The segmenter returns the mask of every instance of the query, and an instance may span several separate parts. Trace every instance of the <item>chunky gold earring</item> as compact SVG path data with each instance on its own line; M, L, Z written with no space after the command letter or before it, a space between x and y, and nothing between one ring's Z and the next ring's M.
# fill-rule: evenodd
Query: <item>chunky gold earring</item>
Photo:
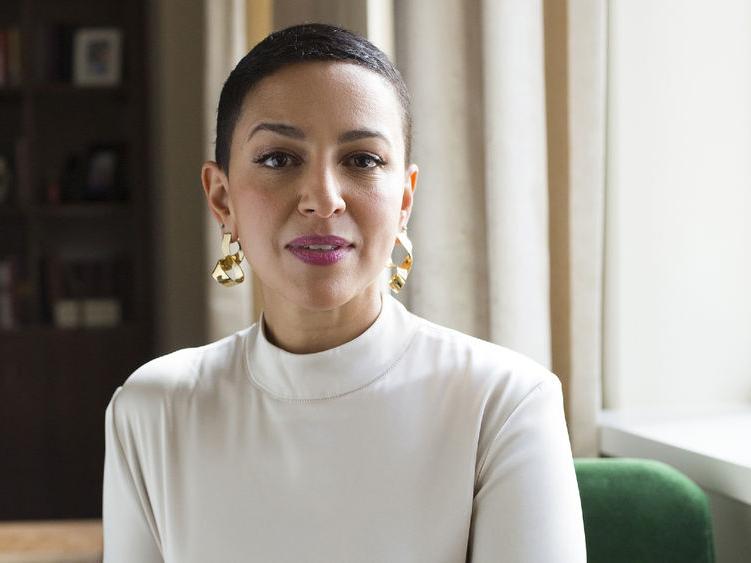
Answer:
M230 287L243 282L244 278L244 273L239 263L244 259L244 254L241 248L239 239L237 240L238 250L232 255L230 251L231 237L231 233L224 233L222 243L222 250L224 257L218 260L211 274L214 279L223 286Z
M389 282L389 286L396 295L404 287L407 278L412 266L413 262L412 241L407 237L406 226L401 228L401 232L397 234L396 241L403 249L407 253L398 265L391 261L385 266L393 269Z

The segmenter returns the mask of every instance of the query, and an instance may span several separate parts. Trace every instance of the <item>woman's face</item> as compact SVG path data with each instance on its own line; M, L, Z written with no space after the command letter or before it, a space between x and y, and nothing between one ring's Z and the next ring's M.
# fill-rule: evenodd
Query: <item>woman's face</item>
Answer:
M416 165L405 166L401 106L392 85L376 73L351 63L320 61L290 65L263 79L247 96L232 137L228 178L212 161L204 164L202 179L213 214L239 240L254 272L261 281L264 299L285 300L307 309L331 310L377 287L401 226L408 222L418 170ZM347 242L334 242L338 249L304 248L314 242L299 237L336 236Z

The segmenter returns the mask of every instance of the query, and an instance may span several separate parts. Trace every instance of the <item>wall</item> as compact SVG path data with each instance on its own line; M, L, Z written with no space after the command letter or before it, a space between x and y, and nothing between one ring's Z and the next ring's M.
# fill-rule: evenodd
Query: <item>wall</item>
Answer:
M749 402L751 398L751 264L748 247L751 240L751 103L751 4L742 0L707 3L702 0L681 1L679 10L670 0L635 0L610 4L609 95L605 281L604 408L716 402Z
M748 563L751 552L751 538L748 533L751 528L751 506L737 500L715 492L711 490L703 488L708 500L712 517L713 534L716 554L716 563Z

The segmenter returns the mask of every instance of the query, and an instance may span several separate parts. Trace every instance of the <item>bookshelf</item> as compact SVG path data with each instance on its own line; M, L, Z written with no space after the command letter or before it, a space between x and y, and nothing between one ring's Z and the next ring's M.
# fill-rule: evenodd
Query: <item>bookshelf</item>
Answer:
M101 487L104 453L104 411L113 391L136 367L154 356L153 325L150 158L148 116L148 4L144 1L104 0L96 3L80 0L4 0L0 5L0 359L0 520L83 518L101 518Z

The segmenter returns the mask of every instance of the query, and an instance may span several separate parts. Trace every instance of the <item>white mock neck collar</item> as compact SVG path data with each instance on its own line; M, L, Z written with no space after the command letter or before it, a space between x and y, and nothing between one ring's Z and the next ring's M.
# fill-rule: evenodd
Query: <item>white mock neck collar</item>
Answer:
M404 354L413 336L418 318L408 311L401 302L388 293L382 292L382 305L378 317L361 335L339 346L315 353L295 354L284 350L271 343L266 337L262 312L258 322L251 327L247 335L245 356L250 377L255 384L277 398L304 400L334 398L365 386L386 373Z

